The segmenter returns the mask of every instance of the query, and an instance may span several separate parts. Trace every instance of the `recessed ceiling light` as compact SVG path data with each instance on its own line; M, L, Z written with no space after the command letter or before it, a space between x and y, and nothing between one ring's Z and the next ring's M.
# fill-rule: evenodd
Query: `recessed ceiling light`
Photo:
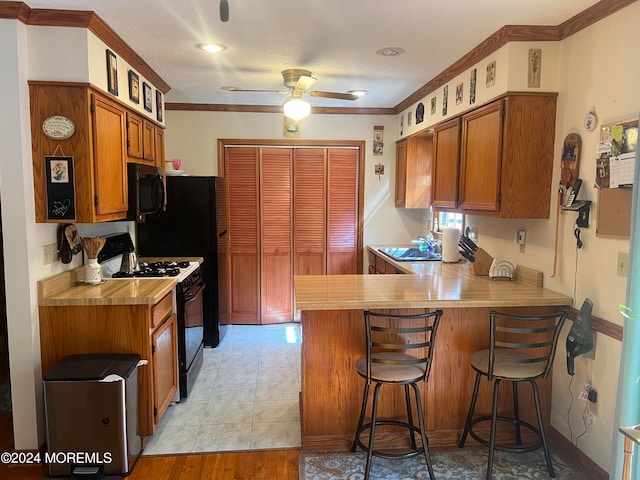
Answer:
M209 43L200 43L202 44L198 44L198 48L207 52L212 53L217 53L223 51L227 49L226 45L221 44Z
M395 56L403 54L405 51L404 49L397 47L386 47L376 51L376 54L383 56Z
M349 90L347 93L360 97L366 95L368 92L365 90Z

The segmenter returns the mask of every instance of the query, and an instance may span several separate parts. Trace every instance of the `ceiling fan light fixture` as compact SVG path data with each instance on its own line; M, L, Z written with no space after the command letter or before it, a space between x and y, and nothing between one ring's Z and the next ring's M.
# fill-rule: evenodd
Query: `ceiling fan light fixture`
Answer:
M368 93L367 90L349 90L347 93L354 95L358 97L361 97L367 94Z
M309 103L304 100L300 98L295 96L290 96L285 102L283 106L284 112L286 116L296 121L300 120L306 117L310 114L311 107Z
M223 51L227 49L227 46L222 44L214 43L201 43L197 45L199 49L211 53L218 53Z

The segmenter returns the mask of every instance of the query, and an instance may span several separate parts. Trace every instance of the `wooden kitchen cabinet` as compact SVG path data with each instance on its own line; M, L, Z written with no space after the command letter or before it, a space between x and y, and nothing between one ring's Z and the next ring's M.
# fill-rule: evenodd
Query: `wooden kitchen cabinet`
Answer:
M128 204L126 180L126 111L120 104L98 91L84 85L29 81L35 208L37 222L66 222L91 223L126 219ZM62 198L48 198L45 156L72 157L73 195L69 194ZM75 132L68 139L54 140L44 135L42 125L44 120L55 115L65 116L75 124ZM65 215L72 206L75 210L75 216Z
M42 371L43 377L61 360L67 355L98 353L136 353L149 364L138 366L139 429L141 436L149 436L153 434L165 411L178 389L176 316L173 312L173 292L169 293L155 305L98 305L76 306L39 306Z
M432 203L434 207L455 209L466 214L492 216L504 218L549 218L551 179L553 167L553 152L557 93L510 93L504 97L434 128L434 191ZM459 151L459 164L455 161Z
M395 190L395 206L399 208L429 208L431 201L433 134L429 132L420 132L396 143L396 167Z
M406 273L396 267L390 262L384 259L381 254L379 255L370 251L369 251L368 255L369 267L369 274L403 274Z
M433 169L432 202L433 207L444 208L457 208L458 192L459 152L460 134L460 118L456 118L435 126L433 136L433 154L434 162Z
M159 127L156 127L154 123L140 115L129 111L127 114L127 150L129 161L133 162L146 163L153 165L157 165L163 169L163 164L158 165L156 152L157 146L156 130L163 130Z

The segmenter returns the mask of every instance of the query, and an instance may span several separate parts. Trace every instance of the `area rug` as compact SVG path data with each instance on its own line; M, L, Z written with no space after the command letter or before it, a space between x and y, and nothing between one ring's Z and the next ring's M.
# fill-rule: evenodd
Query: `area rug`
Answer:
M11 398L10 381L8 380L1 384L0 385L0 413L9 413L12 411Z
M364 453L343 453L335 454L326 453L322 454L300 454L300 480L363 480L366 457ZM447 451L432 451L431 456L433 468L436 479L466 480L485 480L488 455L486 449L467 448ZM496 452L494 459L493 480L526 480L549 479L543 452L539 451L517 454L502 452ZM419 480L430 479L423 455L403 460L391 460L374 457L370 478L377 480ZM576 471L556 456L552 454L556 480L584 480L584 473Z

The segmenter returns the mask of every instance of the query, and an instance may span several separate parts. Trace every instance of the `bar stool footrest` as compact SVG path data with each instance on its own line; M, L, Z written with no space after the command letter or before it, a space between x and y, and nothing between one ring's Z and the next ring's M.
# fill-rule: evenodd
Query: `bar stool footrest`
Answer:
M372 455L380 458L393 459L400 459L409 458L420 454L424 454L425 450L424 446L418 446L418 448L407 451L401 451L393 452L389 451L373 450ZM376 423L376 427L383 425L388 425L405 428L410 431L411 430L417 434L416 440L420 440L421 431L418 427L405 422L389 420L378 420ZM360 437L363 432L370 429L372 425L371 423L367 423L357 430L355 443L366 452L369 450L369 445L363 442Z
M519 425L534 433L539 441L533 445L525 446L509 446L497 444L494 446L496 450L515 453L521 453L533 451L543 447L541 434L538 428L527 422L520 420L518 423L513 417L501 416L497 416L497 421L507 422L513 424L519 423ZM490 447L490 442L481 437L473 430L473 426L478 423L487 421L491 422L492 416L482 416L472 419L468 434L479 443L487 447Z

